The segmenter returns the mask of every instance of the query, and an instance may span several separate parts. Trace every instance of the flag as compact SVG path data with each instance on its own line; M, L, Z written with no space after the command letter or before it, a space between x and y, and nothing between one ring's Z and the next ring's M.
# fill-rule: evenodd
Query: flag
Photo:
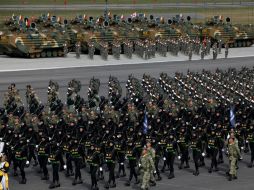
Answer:
M230 111L230 120L231 128L234 128L235 126L235 119L234 108L235 107L231 106Z
M143 133L146 134L147 133L148 125L147 112L145 111L144 119L143 124Z

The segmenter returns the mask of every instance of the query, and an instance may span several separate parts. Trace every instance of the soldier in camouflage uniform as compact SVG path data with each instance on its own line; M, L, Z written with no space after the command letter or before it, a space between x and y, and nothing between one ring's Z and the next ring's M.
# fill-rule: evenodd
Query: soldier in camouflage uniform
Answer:
M240 159L240 151L238 145L236 144L234 139L232 138L229 139L228 148L229 158L230 166L229 179L227 180L231 181L233 179L231 178L236 179L237 179L236 170L236 163L238 159L239 157Z
M151 171L155 171L154 163L152 158L149 154L147 149L144 149L142 153L142 156L140 162L143 176L142 177L142 183L141 188L142 190L146 190L148 189L151 176Z

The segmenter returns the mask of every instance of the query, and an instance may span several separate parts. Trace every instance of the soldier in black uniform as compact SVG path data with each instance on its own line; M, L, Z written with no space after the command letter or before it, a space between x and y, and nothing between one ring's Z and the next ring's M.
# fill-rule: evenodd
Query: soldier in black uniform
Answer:
M222 134L222 129L223 129L221 125L219 123L216 129L216 136L218 144L218 149L219 157L217 162L219 163L217 164L224 163L223 157L224 141Z
M246 141L248 141L245 143L248 143L250 148L251 154L251 159L249 165L247 166L251 168L253 167L254 155L254 130L253 125L250 125L249 129L247 131L247 137Z
M71 142L71 134L66 134L61 145L62 146L63 154L65 154L66 162L66 172L65 176L67 177L72 176L74 176L73 170L72 159L70 150Z
M72 185L81 184L83 183L80 169L81 169L82 164L82 160L85 155L84 154L84 147L80 144L79 143L77 138L73 138L73 143L71 147L70 148L71 155L73 162L74 160L75 168L75 178L72 184Z
M210 156L211 156L211 165L208 171L210 173L212 173L212 170L215 166L215 171L218 171L217 164L217 160L218 148L218 144L215 132L216 131L212 128L210 133L212 133L208 136L207 143L207 144Z
M61 155L61 152L56 142L51 142L50 145L49 162L52 166L53 174L53 180L49 187L50 189L58 187L60 187L59 178L59 171Z
M89 151L87 156L87 160L90 165L91 181L92 185L91 186L91 190L98 190L99 188L98 189L97 178L97 171L101 163L100 151L99 146L95 144L91 144L91 146L90 151Z
M199 161L201 156L202 144L201 138L198 137L195 131L194 132L193 130L192 135L190 146L192 150L193 159L195 164L195 172L193 172L193 175L198 176L199 174Z
M188 149L189 143L188 135L186 133L185 128L181 128L180 131L180 133L178 139L178 145L180 150L181 156L179 157L181 161L180 166L179 164L179 169L182 169L183 167L184 161L186 164L187 165L183 168L190 168L189 163L189 153Z
M117 159L119 166L118 172L116 176L116 178L119 178L121 173L122 170L122 174L123 173L121 177L125 177L126 176L124 163L125 159L125 148L126 146L122 136L122 133L118 132L120 133L116 134L115 144L115 148Z
M114 144L113 141L109 141L106 148L105 153L105 161L107 165L109 172L109 177L108 181L105 185L105 187L107 190L110 186L112 188L116 187L115 178L115 164L116 156L116 152L114 148ZM112 181L112 185L111 183Z
M164 172L166 165L170 168L170 173L168 177L168 179L171 179L175 177L174 174L174 163L176 154L178 154L178 149L176 140L174 136L174 134L175 133L171 132L168 139L166 139L166 148L164 153L165 159L164 159L166 162L165 161L162 169L162 172Z
M159 163L161 156L162 158L163 152L162 144L160 144L164 141L158 140L160 142L158 142L154 139L152 139L153 145L154 143L155 151L155 163L154 161L156 171L155 174L156 174L158 178L157 179L159 182L162 179L160 174L159 167Z
M43 173L43 175L41 179L44 180L48 180L49 178L47 166L49 153L50 149L49 151L50 146L49 148L49 143L46 136L42 134L40 143L35 147L37 147L38 157L39 164L41 169L42 169Z
M132 141L133 141L133 139L129 139L127 145L126 156L129 162L129 166L130 170L129 178L125 185L128 186L130 186L130 183L134 175L136 181L135 184L139 184L139 182L136 170L137 162L137 148L135 148L135 147Z
M17 144L14 149L15 156L14 159L14 171L18 170L17 169L17 167L19 167L21 174L22 179L21 179L19 183L22 184L26 184L26 178L25 171L24 169L27 163L30 163L27 161L28 157L28 148L26 142L25 143L25 138L21 137L23 138L20 138L19 142L17 142Z
M37 166L38 164L37 159L35 153L35 145L38 144L38 139L37 135L32 126L30 126L29 125L28 130L26 134L25 133L27 141L29 150L29 154L28 161L31 162L32 157L34 160L34 165L32 166Z

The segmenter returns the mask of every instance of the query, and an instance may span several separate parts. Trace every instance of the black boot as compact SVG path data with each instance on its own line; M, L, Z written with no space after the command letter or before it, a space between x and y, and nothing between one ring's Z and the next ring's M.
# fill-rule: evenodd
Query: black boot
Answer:
M197 169L194 173L193 171L193 175L198 176L199 175L199 171Z
M53 182L52 182L49 187L49 189L52 189L56 187L55 183Z
M252 168L253 167L253 163L252 162L247 166L250 168Z
M161 181L162 179L160 175L159 174L157 181Z
M49 176L47 175L45 176L44 176L40 179L43 180L48 180L49 178Z
M119 177L125 177L126 175L126 173L124 172L122 173L124 174Z
M34 167L38 165L38 163L36 159L35 162L33 165Z
M150 181L150 186L156 186L156 182L154 181Z
M229 176L228 181L232 181L232 175L230 173Z
M140 182L139 178L138 180L137 178L135 184L139 184Z
M110 188L115 188L116 187L116 183L114 182L111 186L110 184Z
M212 173L212 168L209 168L208 172L211 173Z
M109 189L109 183L107 181L106 184L105 183L104 188Z
M126 186L130 186L130 180L128 180L125 184Z
M14 175L13 173L14 177L18 176L18 175L17 171L14 171Z
M80 179L78 180L77 180L76 184L82 184L84 182L82 181L84 180Z
M183 168L183 164L180 164L178 168L181 169Z
M72 185L76 185L77 184L77 180L75 178L72 183Z
M26 184L26 178L23 178L23 179L19 181L19 184Z
M184 168L187 168L185 169L190 168L189 164L188 162Z
M60 187L60 185L59 181L57 181L55 186L58 187Z
M172 179L176 176L174 176L174 172L170 172L169 177L168 175L168 179Z
M234 175L231 177L235 180L238 179L236 175Z
M219 170L216 166L214 170L215 172L219 171Z

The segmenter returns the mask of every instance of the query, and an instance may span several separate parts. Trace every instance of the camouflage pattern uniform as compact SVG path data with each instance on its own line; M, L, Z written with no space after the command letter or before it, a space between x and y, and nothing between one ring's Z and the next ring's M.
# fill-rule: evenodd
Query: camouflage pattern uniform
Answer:
M229 161L230 165L230 170L229 174L230 174L229 180L231 181L232 179L233 178L231 177L236 178L236 164L237 160L240 156L240 151L238 146L233 140L233 142L228 144Z

